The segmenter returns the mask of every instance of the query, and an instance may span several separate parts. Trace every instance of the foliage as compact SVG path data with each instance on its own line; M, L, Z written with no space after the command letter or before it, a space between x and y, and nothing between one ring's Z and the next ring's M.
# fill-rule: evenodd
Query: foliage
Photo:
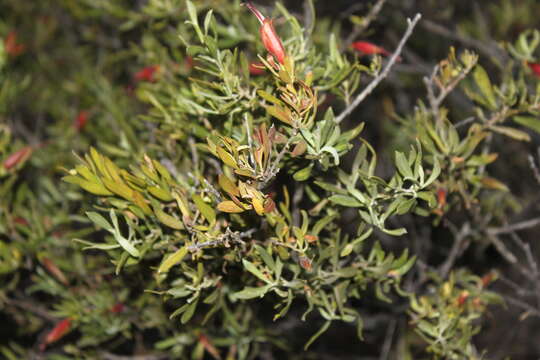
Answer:
M129 1L60 1L22 2L7 0L0 10L10 16L0 22L0 211L0 310L7 324L16 324L16 332L5 331L0 351L5 358L117 358L121 356L194 359L319 358L356 354L362 343L374 345L373 355L401 359L477 359L501 356L478 345L491 334L483 328L491 313L509 307L526 311L522 318L539 316L540 287L537 250L522 235L539 224L530 194L540 181L536 160L527 156L540 131L539 31L533 29L506 36L509 27L534 27L536 19L521 25L523 9L539 9L535 1L526 1L514 11L502 0L488 8L501 23L491 31L505 46L482 39L471 18L451 3L441 15L430 15L429 1L418 1L414 9L426 14L405 22L406 5L388 6L384 0L323 18L324 4L308 0L301 6L277 2L260 10L275 23L259 22L240 1L151 0L134 5ZM368 56L350 46L355 39L379 33L376 24L390 28L396 48L390 52L378 47ZM459 15L458 36L435 22L438 16L450 18ZM461 44L442 48L428 40L432 35L456 38ZM514 157L523 187L518 189L509 173L508 157ZM280 36L286 56L268 47L277 46L265 37ZM533 288L516 295L494 280L499 278L514 289ZM259 33L259 26L275 26L275 33ZM333 346L346 338L349 343L340 353ZM380 14L398 14L391 23Z

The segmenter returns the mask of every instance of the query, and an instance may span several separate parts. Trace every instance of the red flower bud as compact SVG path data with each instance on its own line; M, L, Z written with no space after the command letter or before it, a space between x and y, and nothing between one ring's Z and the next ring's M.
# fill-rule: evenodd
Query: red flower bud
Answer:
M75 120L74 125L74 126L78 132L79 131L83 130L88 120L89 115L88 111L86 111L84 110L79 112Z
M12 56L17 56L21 54L25 49L25 45L23 44L17 44L17 35L15 31L11 31L7 36L4 42L4 46L7 53Z
M3 165L6 170L8 170L23 162L30 156L32 152L32 148L29 146L27 146L23 148L12 154L4 161Z
M535 76L540 77L540 63L527 63L527 64L534 74Z
M145 67L139 71L134 75L135 80L138 81L154 82L156 80L154 77L155 73L159 70L159 65L151 65L153 66L149 66Z
M362 54L367 55L372 55L379 54L385 56L389 56L391 55L387 50L372 43L363 41L357 41L359 42L354 42L351 46L356 50ZM401 58L398 58L398 61L401 61Z
M250 63L249 66L249 73L254 76L264 75L266 72L262 63Z
M124 311L125 305L123 303L119 302L120 303L116 303L112 308L111 306L110 312L113 313L120 313Z
M66 318L58 323L47 335L44 341L40 346L40 351L44 351L47 346L48 345L59 340L61 338L70 330L71 324L71 318Z
M255 8L251 1L247 1L246 5L251 12L255 15L261 24L260 31L261 38L264 45L268 52L277 58L277 59L283 65L286 55L286 53L282 43L274 28L272 19L267 19L259 10Z

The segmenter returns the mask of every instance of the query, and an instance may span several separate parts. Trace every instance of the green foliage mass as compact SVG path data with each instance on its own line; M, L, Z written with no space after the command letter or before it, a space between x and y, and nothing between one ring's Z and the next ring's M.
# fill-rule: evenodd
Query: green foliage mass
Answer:
M436 16L430 1L417 1L412 9L425 17L406 21L407 6L380 1L336 9L326 17L324 2L274 3L260 9L273 22L287 55L280 63L259 34L259 22L240 1L208 0L88 1L4 1L0 6L0 60L0 312L3 321L0 353L7 359L170 359L346 358L358 355L364 343L373 347L369 355L395 359L480 359L500 356L491 350L491 333L482 329L493 313L514 305L524 318L540 316L538 252L521 233L540 224L530 191L537 191L540 174L530 148L540 137L540 64L538 20L527 15L540 9L533 0L512 7L509 1L495 1L486 9L497 21L488 32L478 23L486 14L462 14L457 3ZM391 56L353 51L350 43L368 38L379 44L388 41ZM515 158L521 189L511 184L509 156ZM534 288L518 296L502 286L491 288L498 277L515 289ZM459 19L455 34L436 21ZM458 40L453 46L431 42L433 36ZM389 29L389 40L379 34Z

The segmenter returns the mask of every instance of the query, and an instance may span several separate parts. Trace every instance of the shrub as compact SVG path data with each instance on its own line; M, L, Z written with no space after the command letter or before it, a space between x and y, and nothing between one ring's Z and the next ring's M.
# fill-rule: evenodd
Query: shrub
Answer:
M429 1L419 1L409 10L406 4L386 4L385 0L345 8L339 3L327 17L323 2L257 4L223 1L151 0L134 5L128 1L43 1L35 3L6 0L0 10L9 15L0 22L0 80L0 160L0 246L2 286L0 300L5 327L0 350L6 358L163 359L347 358L357 356L404 359L465 359L500 358L514 352L512 343L497 346L498 326L540 316L540 279L532 229L539 225L535 194L540 178L536 157L529 155L540 131L539 33L534 15L540 8L534 1L495 1L485 9L496 20L484 27L485 15L479 11L462 13L460 6L478 9L475 4L447 4L444 13L434 14ZM539 355L538 345L531 344L515 357ZM499 311L511 320L492 316Z

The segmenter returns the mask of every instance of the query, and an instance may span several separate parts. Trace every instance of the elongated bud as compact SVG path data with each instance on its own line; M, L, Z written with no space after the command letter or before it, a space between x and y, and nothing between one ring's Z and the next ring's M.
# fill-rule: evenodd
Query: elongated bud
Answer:
M32 147L28 146L26 146L18 151L8 156L8 157L3 163L3 167L7 170L8 170L23 162L30 157L30 156L32 152Z
M369 42L363 41L358 41L354 43L350 46L360 53L366 55L373 55L377 54L385 56L389 56L392 54L385 49L379 46ZM398 61L401 61L401 58L399 56Z
M247 1L245 4L248 8L257 18L261 24L260 31L261 38L264 45L268 52L277 58L277 59L283 65L286 55L286 53L282 43L274 28L272 19L268 19L253 5L251 1Z
M71 318L66 318L59 322L47 335L44 341L40 345L40 351L44 351L47 346L48 345L57 341L65 335L70 330L71 324Z

